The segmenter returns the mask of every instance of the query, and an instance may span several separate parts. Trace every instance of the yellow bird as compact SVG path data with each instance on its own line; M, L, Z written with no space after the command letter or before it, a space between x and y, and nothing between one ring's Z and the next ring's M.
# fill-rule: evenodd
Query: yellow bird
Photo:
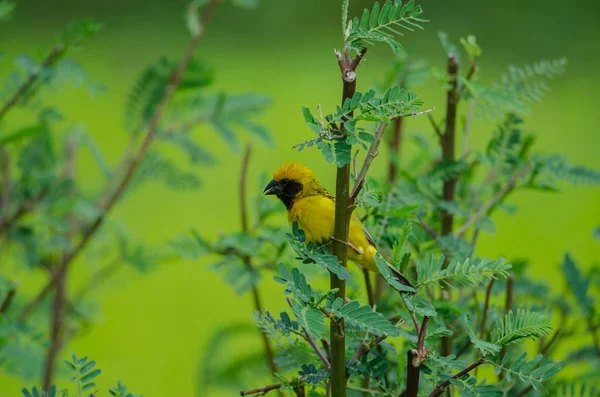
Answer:
M295 162L286 162L274 174L272 179L263 191L265 195L276 195L285 205L290 223L297 222L299 228L303 230L308 241L320 244L329 242L334 233L335 197L319 183L313 171L302 164ZM375 260L375 256L378 251L372 237L364 227L356 214L352 214L349 230L348 258L357 264L373 272L379 272ZM387 263L395 279L407 286L414 288L410 281L396 269Z

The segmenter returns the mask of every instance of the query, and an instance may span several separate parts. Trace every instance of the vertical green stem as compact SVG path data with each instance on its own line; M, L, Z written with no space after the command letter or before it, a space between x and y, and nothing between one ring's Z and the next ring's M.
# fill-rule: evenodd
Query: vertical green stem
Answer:
M441 136L442 154L442 162L451 162L455 161L455 138L458 102L460 98L458 90L458 62L455 54L448 54L448 73L450 77L450 88L447 93L447 102L445 126L444 134ZM453 233L453 213L443 210L440 212L441 224L441 236L447 235ZM444 182L442 199L445 201L454 201L457 178L452 178ZM443 337L441 341L441 352L442 356L446 356L452 353L452 342L450 337ZM449 264L450 255L448 255L444 267Z
M349 223L351 211L350 206L350 163L338 168L336 174L336 187L335 218L333 252L338 258L342 266L347 267L347 247L349 228ZM339 397L346 397L345 335L344 324L343 320L332 319L330 324L331 368L331 388L332 396ZM343 85L342 100L342 106L346 99L351 98L356 90L356 75L355 70L364 52L359 55L350 63L347 50L343 55L338 53L338 58ZM345 280L340 280L335 274L330 273L330 289L338 289L336 297L345 299L346 285ZM344 140L346 131L343 123L341 123L341 134Z

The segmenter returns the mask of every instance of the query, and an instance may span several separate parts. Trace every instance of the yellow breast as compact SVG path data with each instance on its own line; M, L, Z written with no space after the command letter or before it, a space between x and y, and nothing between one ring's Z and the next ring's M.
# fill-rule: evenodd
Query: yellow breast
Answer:
M307 241L318 243L327 243L333 235L334 229L335 205L334 201L327 197L323 196L309 196L297 200L288 211L288 219L290 223L297 222L300 229L304 231ZM356 215L353 214L350 225L349 236L349 242L351 245L348 250L349 259L370 270L376 271L376 266L374 260L374 256L377 251L374 246L370 244L366 237L362 224Z

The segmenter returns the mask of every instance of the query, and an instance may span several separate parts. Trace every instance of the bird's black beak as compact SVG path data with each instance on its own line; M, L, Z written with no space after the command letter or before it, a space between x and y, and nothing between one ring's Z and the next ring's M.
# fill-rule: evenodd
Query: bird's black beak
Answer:
M271 180L265 188L263 192L266 195L276 195L282 192L282 188L279 182L275 181L276 180Z

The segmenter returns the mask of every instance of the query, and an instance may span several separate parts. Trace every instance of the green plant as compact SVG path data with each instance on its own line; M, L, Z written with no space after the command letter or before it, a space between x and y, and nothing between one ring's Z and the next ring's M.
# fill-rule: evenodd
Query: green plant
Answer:
M74 396L78 397L89 396L94 396L99 391L94 380L103 372L96 367L96 362L85 357L78 358L73 352L71 356L72 361L66 360L64 362L71 376L70 380L73 386L58 389L54 384L50 386L44 391L35 386L30 389L24 388L22 390L23 397L63 397ZM142 397L144 396L129 392L127 387L119 380L117 386L109 390L110 395L116 397Z
M46 274L48 282L30 297L20 291L18 283L0 278L0 370L29 379L43 375L43 388L30 391L34 396L43 391L54 396L53 383L56 359L67 342L92 323L93 311L86 304L91 291L114 276L125 264L142 271L154 268L173 257L175 251L168 245L150 248L144 245L111 218L111 213L119 201L147 181L158 181L175 190L196 189L202 185L197 168L216 163L216 156L199 142L199 126L208 125L234 149L238 147L239 131L243 130L270 144L269 131L254 119L269 106L270 99L260 94L219 92L213 89L214 78L213 71L204 60L196 57L195 53L220 1L213 0L205 2L193 2L186 13L191 40L179 59L161 58L146 69L133 85L124 108L124 127L128 134L128 143L116 165L109 164L82 123L71 119L64 109L49 105L49 100L58 90L82 86L91 94L98 94L105 88L93 80L75 60L68 57L72 49L83 45L98 34L103 25L89 19L74 21L67 25L44 58L24 54L15 59L16 70L7 77L0 91L0 161L2 168L0 191L0 262L14 262L30 271ZM71 295L69 274L84 252L102 265L90 271L91 277ZM76 168L78 154L86 150L96 162L100 177L92 189L84 188ZM30 124L23 127L13 127L8 121L17 107L28 113ZM187 169L180 167L163 149L169 145L190 161ZM8 19L15 3L3 0L0 4L0 20ZM77 395L90 395L94 387L84 375ZM74 370L83 371L92 363L73 358ZM112 393L119 396L133 396L119 385ZM233 1L239 5L250 8L254 1Z
M435 397L454 389L467 396L537 395L542 390L593 390L586 386L565 388L563 380L551 381L565 365L565 361L549 359L550 347L562 338L551 328L550 317L556 310L525 305L521 297L534 293L525 286L535 284L527 274L522 261L480 258L475 255L479 234L493 230L492 215L499 209L508 210L505 200L517 191L529 189L558 190L560 181L598 185L600 172L568 163L562 156L534 153L534 137L522 132L528 103L541 100L551 79L565 72L566 60L545 61L521 68L510 67L506 75L489 84L481 78L479 63L482 51L473 35L462 39L457 47L444 33L438 36L447 55L447 70L430 69L401 50L399 29L422 28L421 6L394 0L364 11L361 18L348 18L348 1L342 1L343 50L336 51L342 82L342 103L328 115L302 108L304 119L316 136L295 146L300 150L316 146L327 161L336 165L336 224L332 242L323 247L307 244L302 231L294 224L287 237L301 264L282 257L273 279L282 284L291 310L275 315L259 307L256 312L257 324L272 344L268 360L280 365L271 368L275 383L242 391L241 396L264 395L273 390L299 396L394 395ZM347 265L347 225L353 210L359 211L382 251L398 269L416 282L416 294L395 282L380 257L381 279L375 286L366 272L363 289ZM357 73L368 47L381 41L398 53L380 96L376 90L356 92ZM446 93L447 103L442 124L432 109L419 109L424 104L406 85L419 83L433 75ZM411 135L420 149L412 154L401 155L402 141L407 139L406 118L423 115L429 118L434 136ZM388 174L384 181L366 177L387 130L391 130ZM469 144L473 118L483 117L492 133L483 151ZM330 289L321 291L310 281L325 268L330 275ZM589 334L597 341L598 317L587 312ZM524 344L528 340L540 341L539 354L528 358ZM577 287L575 295L584 307L591 307L584 286ZM495 379L478 377L477 371L482 365L495 369ZM585 284L586 277L567 271L569 285ZM365 149L363 166L357 169L356 152ZM242 362L230 368L229 377L244 368ZM245 234L231 249L241 251ZM245 268L257 281L257 270ZM499 293L504 295L503 304L496 304ZM582 318L571 315L579 325ZM593 345L580 352L585 355Z

